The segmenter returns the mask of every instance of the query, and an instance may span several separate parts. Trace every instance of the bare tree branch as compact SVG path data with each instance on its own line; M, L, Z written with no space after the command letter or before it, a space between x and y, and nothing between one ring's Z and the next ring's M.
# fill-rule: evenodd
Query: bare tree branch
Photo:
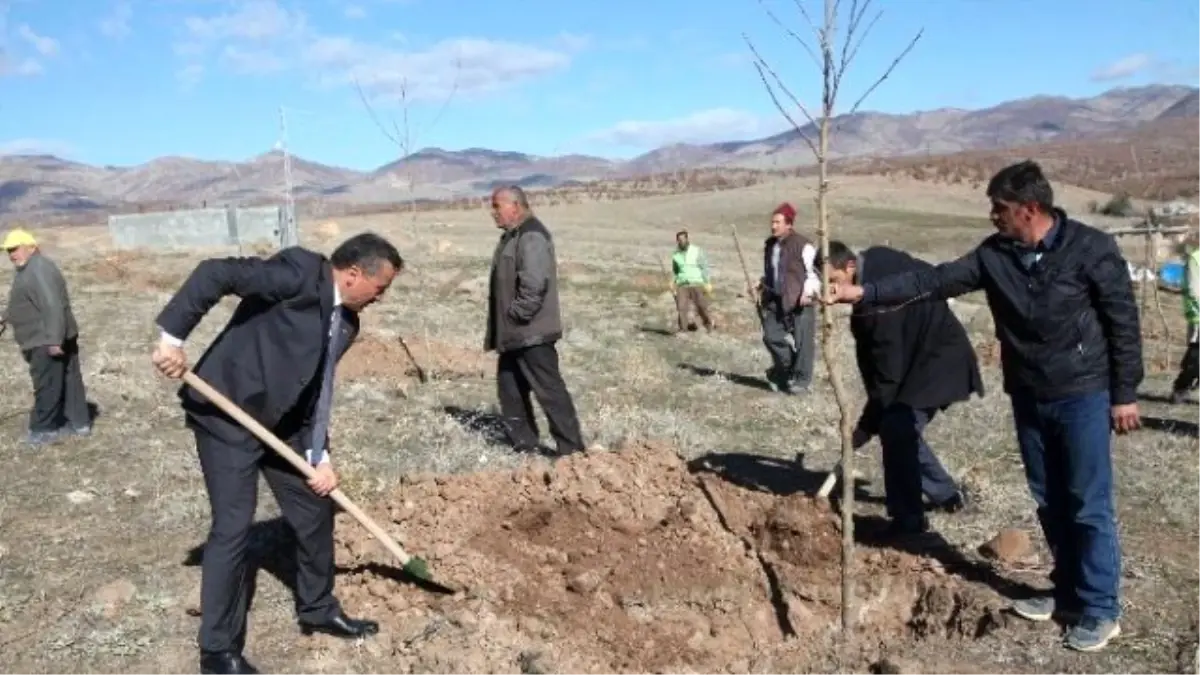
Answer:
M397 136L399 134L393 134L381 121L374 108L369 101L360 83L355 78L354 82L356 91L370 118L375 125L386 138L399 147L402 147L403 143Z
M417 179L411 161L407 161L414 153L414 141L413 126L410 116L411 96L407 77L401 77L398 88L399 105L401 109L399 122L394 118L390 120L390 130L377 113L360 83L355 79L354 83L360 99L374 124L386 138L396 145L400 152L400 161L404 163L406 188L408 195L408 202L413 241L419 246L422 239L418 225L416 190ZM434 124L442 117L458 89L461 66L461 59L456 59L454 80L450 90L433 121ZM420 274L420 268L416 267L413 272Z
M870 94L884 82L901 62L915 46L924 33L922 28L917 33L897 57L891 63L881 76L864 92L851 108L847 114L851 114L855 113L864 101L868 98Z
M747 36L743 36L755 58L754 65L775 106L785 118L790 122L794 129L806 143L817 157L819 152L813 140L803 132L803 128L792 116L783 105L776 94L776 88L783 92L802 113L812 126L816 126L817 122L804 105L786 86L776 72L765 61ZM774 81L774 87L767 79L768 73Z
M814 22L811 16L808 12L804 4L804 0L793 0L794 3L797 9L815 35L819 40L822 29ZM818 66L820 65L818 61Z
M856 0L852 0L850 15L845 37L842 46L841 55L834 87L835 93L835 98L840 89L843 74L847 71L855 59L859 50L882 15L882 11L877 12L869 23L860 31L862 21L871 5L871 0L862 0L861 4Z
M758 0L758 4L772 21L782 30L794 39L808 54L811 58L814 64L820 67L820 62L815 51L812 48L807 41L802 38L793 30L785 26L775 14L764 4L763 0ZM816 26L809 20L815 33L817 31ZM803 5L798 3L803 13Z

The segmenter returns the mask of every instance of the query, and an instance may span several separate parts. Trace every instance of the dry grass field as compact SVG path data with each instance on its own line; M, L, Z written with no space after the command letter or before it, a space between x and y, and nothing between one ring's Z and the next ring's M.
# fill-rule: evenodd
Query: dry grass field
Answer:
M761 379L767 363L729 230L736 223L753 275L769 213L784 198L811 214L811 193L796 181L712 193L547 207L538 212L557 237L567 334L559 350L592 452L557 463L515 454L496 440L493 358L481 353L488 263L497 232L483 211L422 212L305 223L304 244L327 253L346 235L369 229L391 236L411 264L386 300L363 314L364 335L342 362L332 443L346 491L463 594L439 597L391 578L388 558L350 518L339 521L339 592L350 613L382 621L382 635L359 645L297 634L287 584L290 564L277 545L288 537L269 492L263 490L253 556L260 566L246 655L268 672L810 672L836 669L839 528L831 506L807 499L838 456L837 414L823 366L812 395L799 399L771 393ZM207 503L190 435L183 426L173 385L155 376L149 362L156 313L197 260L222 251L159 254L111 251L102 227L48 230L45 249L65 268L79 319L86 384L100 412L94 436L34 451L19 444L30 396L26 367L10 342L0 387L0 669L15 672L195 672L199 560L208 522ZM1124 636L1102 654L1079 655L1060 647L1060 628L1027 624L1003 614L1003 595L1021 583L1043 583L1047 563L1020 465L986 311L971 297L956 302L984 361L987 396L952 408L930 427L930 443L970 493L967 512L932 517L937 534L907 550L892 550L874 538L882 516L878 444L867 446L858 508L861 634L846 667L862 672L887 659L906 672L1195 672L1197 651L1198 511L1196 406L1163 404L1181 347L1167 355L1156 313L1147 318L1146 430L1116 440L1118 507L1124 550ZM856 245L889 241L934 261L964 251L988 233L983 200L966 186L855 176L837 181L837 235ZM660 265L681 226L709 251L716 278L717 333L669 337L674 310ZM1005 526L1029 531L1036 546L1031 556L998 564L979 555L977 547ZM191 338L194 359L229 316L232 301L216 309ZM863 401L843 320L836 351L857 406ZM1098 193L1060 187L1062 201L1076 214ZM1164 311L1178 342L1181 322L1178 296L1165 296ZM402 337L432 379L422 385L398 340Z
M1050 172L1062 181L1115 195L1123 194L1146 199L1195 198L1200 177L1200 127L1196 118L1170 118L1151 122L1131 131L1106 137L1054 141L1028 146L969 151L922 157L878 157L848 160L844 169L847 173L865 175L903 175L925 181L982 185L1001 167L1034 156Z

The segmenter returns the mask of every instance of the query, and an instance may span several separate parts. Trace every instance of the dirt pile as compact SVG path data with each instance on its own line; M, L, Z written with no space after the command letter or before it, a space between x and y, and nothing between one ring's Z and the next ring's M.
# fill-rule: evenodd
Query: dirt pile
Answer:
M341 380L365 379L370 378L389 380L418 378L418 367L424 371L426 377L431 380L474 379L483 378L494 373L494 358L479 350L472 350L422 338L405 338L403 344L399 338L387 338L368 332L362 332L338 364L337 377Z
M695 476L669 447L636 444L613 452L588 453L551 463L540 460L516 471L412 478L371 511L402 535L402 544L427 560L438 579L465 592L441 597L389 579L392 562L364 529L340 515L338 563L350 571L339 577L339 594L350 609L383 618L384 634L373 649L391 650L398 672L621 672L789 670L830 667L838 624L840 531L829 506L800 495L781 497L746 490L711 476ZM993 613L987 599L973 595L931 561L890 550L866 549L859 560L861 631L869 644L928 635L974 635Z

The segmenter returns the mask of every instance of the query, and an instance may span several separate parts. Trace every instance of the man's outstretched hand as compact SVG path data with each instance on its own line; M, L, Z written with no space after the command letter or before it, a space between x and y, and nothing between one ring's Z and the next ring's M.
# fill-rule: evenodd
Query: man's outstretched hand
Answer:
M846 284L831 284L828 290L828 294L821 297L821 301L826 304L852 304L861 300L863 296L863 289L860 285Z

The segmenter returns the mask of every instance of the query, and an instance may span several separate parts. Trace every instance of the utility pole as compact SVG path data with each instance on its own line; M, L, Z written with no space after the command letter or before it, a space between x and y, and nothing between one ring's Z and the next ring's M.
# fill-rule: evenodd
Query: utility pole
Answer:
M283 169L285 185L285 203L280 240L281 248L299 245L298 227L296 223L291 164L291 159L288 144L286 116L284 107L280 105L279 111L280 139L279 143L283 156Z

